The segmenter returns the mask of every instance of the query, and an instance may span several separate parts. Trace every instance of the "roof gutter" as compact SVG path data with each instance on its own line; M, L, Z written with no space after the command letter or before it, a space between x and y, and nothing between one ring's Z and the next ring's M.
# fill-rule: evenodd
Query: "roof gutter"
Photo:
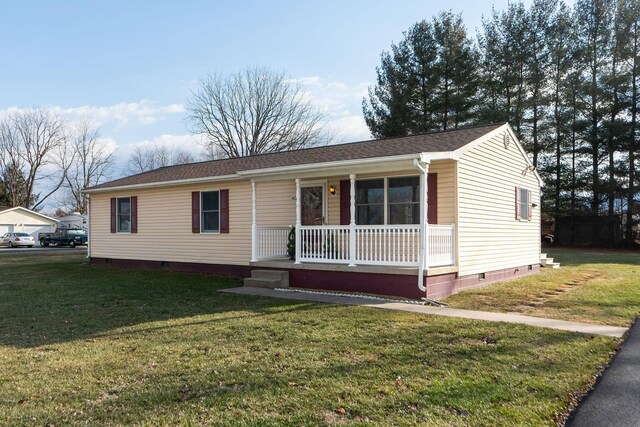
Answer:
M364 165L387 162L410 161L421 157L422 153L412 153L403 155L376 157L357 159L305 164L258 169L239 171L238 176L254 178L265 176L276 175L299 172L306 172L316 170L326 170Z

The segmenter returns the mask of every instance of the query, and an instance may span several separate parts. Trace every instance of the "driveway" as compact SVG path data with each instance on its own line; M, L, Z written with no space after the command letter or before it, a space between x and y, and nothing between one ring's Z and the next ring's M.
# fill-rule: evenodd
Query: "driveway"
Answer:
M640 426L640 321L637 321L631 329L628 337L612 360L611 364L605 371L593 390L578 407L565 426L576 427L591 427Z

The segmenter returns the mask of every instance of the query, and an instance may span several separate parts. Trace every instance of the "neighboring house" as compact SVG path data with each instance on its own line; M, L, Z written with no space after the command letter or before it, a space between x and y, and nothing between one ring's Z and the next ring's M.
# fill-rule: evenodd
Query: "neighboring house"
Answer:
M34 240L38 241L38 234L42 232L55 232L59 222L55 219L34 211L21 207L15 207L13 208L0 208L0 236L8 232L24 232L29 234L34 237Z
M61 227L87 230L87 216L83 215L78 212L73 212L66 216L60 217L58 219Z
M412 297L440 298L465 288L537 272L540 266L540 193L541 181L509 124L497 124L450 131L321 147L278 153L166 167L105 183L86 190L90 198L89 218L91 241L89 252L91 263L198 271L245 276L258 267L289 271L290 286L383 294ZM287 236L292 225L296 225L296 261L287 260Z

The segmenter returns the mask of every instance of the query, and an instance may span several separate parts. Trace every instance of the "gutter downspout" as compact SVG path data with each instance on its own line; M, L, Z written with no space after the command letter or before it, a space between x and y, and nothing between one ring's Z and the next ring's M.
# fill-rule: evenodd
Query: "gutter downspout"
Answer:
M85 193L87 200L87 219L88 217L87 224L87 259L89 259L90 261L91 255L91 206L90 195Z
M428 244L428 191L427 178L430 161L425 159L419 160L415 158L414 163L415 167L421 172L421 197L420 212L421 216L420 221L420 232L418 274L418 287L421 292L425 292L426 297L426 288L424 284L424 269L427 264L428 250L427 252Z

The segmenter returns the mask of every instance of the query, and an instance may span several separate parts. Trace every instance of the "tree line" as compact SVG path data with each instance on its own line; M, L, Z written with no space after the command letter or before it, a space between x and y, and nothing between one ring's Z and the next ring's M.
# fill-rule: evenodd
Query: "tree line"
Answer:
M638 121L640 65L640 0L579 0L571 7L557 0L535 0L528 8L521 2L510 3L505 10L494 10L482 19L482 27L474 37L469 34L460 15L444 11L431 19L418 22L407 31L401 41L382 53L376 81L363 101L363 115L370 130L375 137L399 136L491 122L509 122L525 146L546 185L543 189L543 211L546 218L582 215L626 214L626 241L633 242L633 214L639 214L638 138L640 134Z

